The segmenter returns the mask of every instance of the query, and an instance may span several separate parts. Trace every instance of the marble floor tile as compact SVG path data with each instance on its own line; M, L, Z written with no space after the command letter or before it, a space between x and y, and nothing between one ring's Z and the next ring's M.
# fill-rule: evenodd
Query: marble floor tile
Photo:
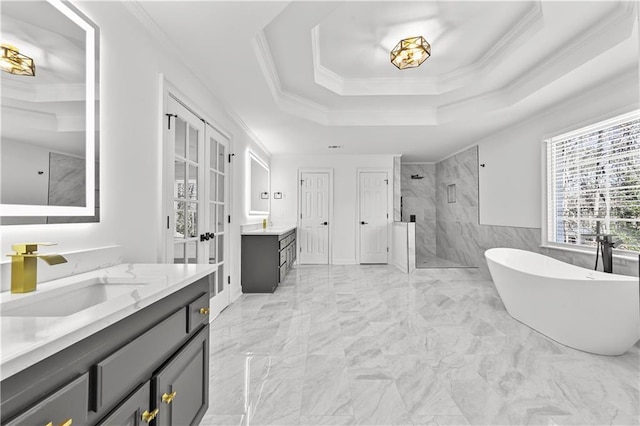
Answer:
M337 426L350 425L354 424L355 420L355 416L316 416L304 415L300 417L299 425L304 426Z
M309 354L307 358L302 396L301 415L345 416L353 414L352 399L344 354L340 355L332 354Z
M356 424L367 425L408 425L413 424L410 418L404 403L393 380L353 380L351 386L353 397L353 403L355 414Z
M409 276L385 265L347 266L295 266L274 294L245 294L210 323L210 402L201 425L349 425L353 424L478 425L640 425L640 342L623 356L607 357L577 351L552 341L509 316L488 276L476 269L418 269Z

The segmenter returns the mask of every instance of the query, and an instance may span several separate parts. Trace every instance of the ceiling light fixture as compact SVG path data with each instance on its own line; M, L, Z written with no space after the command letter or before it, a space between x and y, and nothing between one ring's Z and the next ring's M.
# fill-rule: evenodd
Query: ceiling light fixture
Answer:
M6 44L2 44L0 47L0 70L17 75L35 76L35 65L33 59L20 53L16 47Z
M402 39L390 53L391 63L397 67L398 69L413 68L420 66L431 54L431 45L421 36Z

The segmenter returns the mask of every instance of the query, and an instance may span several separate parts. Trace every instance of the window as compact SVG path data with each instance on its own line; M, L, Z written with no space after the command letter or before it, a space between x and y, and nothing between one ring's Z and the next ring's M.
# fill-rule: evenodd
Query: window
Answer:
M640 110L569 133L546 140L547 162L547 239L549 243L569 244L580 246L596 246L594 238L587 235L596 233L597 222L600 222L600 231L615 235L614 240L621 240L622 244L618 248L623 250L640 251Z

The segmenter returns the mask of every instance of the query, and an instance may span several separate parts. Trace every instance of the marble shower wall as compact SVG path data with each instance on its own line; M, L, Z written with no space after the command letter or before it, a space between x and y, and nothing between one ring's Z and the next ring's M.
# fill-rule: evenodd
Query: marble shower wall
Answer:
M417 262L436 255L436 201L435 186L436 168L435 164L403 164L401 172L402 204L402 221L406 222L410 222L410 215L416 215L416 262ZM422 179L411 179L411 175L418 175L425 177Z
M49 181L48 204L54 206L86 206L85 173L85 159L57 153L49 152Z
M466 266L480 267L482 259L479 241L478 212L478 148L475 146L439 162L436 167L436 256Z
M473 147L465 151L436 164L436 253L438 257L465 265L479 267L480 271L489 276L487 265L483 255L485 250L496 247L515 248L540 253L565 262L590 269L594 267L595 255L590 253L581 253L541 247L541 228L523 228L506 226L480 225L478 217L479 194L478 189L478 166L477 147ZM635 260L614 258L614 273L638 277L638 265ZM451 184L456 184L456 203L449 203L447 186ZM603 269L600 261L599 270Z

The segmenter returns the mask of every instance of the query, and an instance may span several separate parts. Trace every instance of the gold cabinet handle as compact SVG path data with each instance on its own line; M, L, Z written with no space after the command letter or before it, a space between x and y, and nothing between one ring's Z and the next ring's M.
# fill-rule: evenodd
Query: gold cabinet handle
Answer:
M58 425L61 426L71 426L73 422L72 418L71 418ZM54 422L50 422L45 425L46 426L54 426L53 423Z
M173 392L169 394L165 393L162 396L162 402L166 403L167 404L171 404L177 393L177 391L173 391Z
M159 411L159 409L157 408L150 413L149 412L145 410L142 414L141 418L143 422L148 423L149 423L153 420L154 420L157 415Z
M199 313L203 315L205 315L209 314L209 308L200 308Z

